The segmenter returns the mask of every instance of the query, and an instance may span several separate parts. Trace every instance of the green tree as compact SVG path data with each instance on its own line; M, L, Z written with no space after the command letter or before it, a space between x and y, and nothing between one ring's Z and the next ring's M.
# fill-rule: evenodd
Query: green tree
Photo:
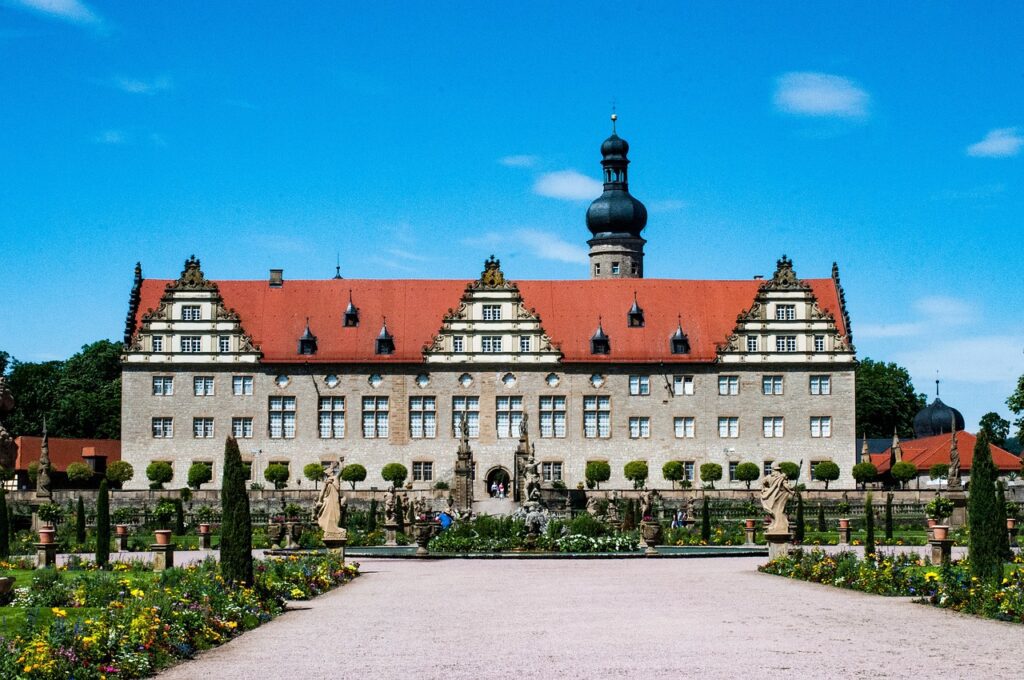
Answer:
M290 474L289 467L282 463L270 463L264 471L264 477L266 481L272 483L277 491L286 487Z
M109 563L110 541L110 521L108 481L102 480L99 487L96 509L96 538L97 542L96 555L97 566L104 567Z
M132 465L125 461L114 461L107 466L106 473L106 478L108 482L116 488L120 488L126 482L132 479L134 475L134 470Z
M819 501L818 505L817 518L817 531L820 533L824 533L827 531L827 527L824 508L823 503Z
M93 478L93 473L91 469L87 464L77 461L68 464L65 470L65 473L71 486L76 487L80 487L85 485Z
M173 498L174 512L174 533L177 535L184 535L185 531L184 512L183 503L181 498Z
M929 468L929 475L930 479L935 480L946 478L949 472L949 464L941 463L936 463Z
M319 488L317 484L325 478L326 474L324 467L321 463L310 463L303 467L303 475L310 481L314 481L315 489Z
M986 433L979 433L974 450L970 474L968 501L969 539L969 560L972 574L983 581L995 581L1002 577L1003 570L1001 550L1002 536L1006 531L1005 521L1000 522L1005 512L1005 506L1001 511L997 506L996 482L997 472L993 463Z
M701 465L699 469L700 478L703 483L709 484L712 489L714 488L714 483L722 479L722 466L716 463L712 463L708 462Z
M228 437L226 441L221 494L222 519L220 553L222 577L229 583L251 585L253 581L252 538L252 527L248 493L246 489L246 479L237 442L234 437Z
M798 543L803 543L805 536L805 527L804 504L802 494L798 493L796 495L796 518L794 536L794 540Z
M829 483L838 479L840 475L840 469L838 465L831 461L821 461L814 466L814 475L816 479L825 483L825 488L828 489Z
M623 517L622 531L628 531L636 529L636 519L635 521L636 509L634 499L628 499L626 505L626 510Z
M1003 561L1012 561L1014 557L1010 543L1009 536L1009 532L1006 528L1007 522L1007 506L1003 484L1000 480L996 479L995 483L996 489L996 506L998 513L999 525L1004 528L1000 533L1000 554Z
M400 463L394 462L383 466L381 474L384 481L392 483L397 488L403 486L408 474L407 468Z
M865 548L865 556L874 556L876 552L874 526L873 494L869 492L865 497L865 525L866 529Z
M366 480L367 473L366 468L360 464L349 464L344 467L341 473L341 479L346 482L350 483L352 489L355 490L356 483Z
M855 372L856 410L856 432L875 438L890 437L895 429L901 437L913 437L913 418L926 404L925 395L916 393L908 371L894 363L878 362L866 357L858 365Z
M1021 374L1014 392L1007 398L1006 403L1009 408L1017 417L1012 423L1016 428L1016 438L1019 443L1024 443L1024 375Z
M866 461L854 465L852 469L852 475L856 483L861 484L862 488L866 488L866 484L875 480L878 474L877 467L872 463Z
M396 494L395 503L395 515L397 526L397 530L400 534L405 532L405 508L403 507L402 496L401 494Z
M789 481L795 481L799 478L800 472L800 466L796 463L786 461L779 464L780 471L786 476Z
M6 491L0 485L0 560L4 560L10 557L10 528L9 517L6 500Z
M749 462L745 462L738 465L735 472L736 479L745 483L747 489L750 489L751 482L757 480L760 476L760 469L755 463Z
M711 534L710 505L709 499L705 497L702 504L701 513L701 537L703 541L708 542L710 541Z
M647 462L642 460L636 460L628 462L624 466L624 475L626 479L632 482L634 490L643 488L648 477L649 471Z
M84 502L80 495L77 500L76 515L75 534L77 546L81 546L85 544L86 538L86 522Z
M905 487L906 483L917 476L917 469L915 465L906 461L901 461L894 464L890 471L891 476L900 483L901 487Z
M886 493L885 518L884 520L885 524L885 538L890 541L893 537L893 493Z
M991 443L1001 447L1004 446L1009 435L1010 426L1010 422L1002 417L996 412L988 412L981 417L979 424L979 431L985 432Z
M187 481L188 486L195 490L199 490L202 485L212 481L212 465L207 462L195 462L190 467L188 472Z
M150 489L157 490L163 489L165 484L170 482L173 478L173 469L169 462L163 461L153 461L147 466L146 471L147 478L150 482Z
M671 482L673 490L675 488L675 484L683 479L685 474L685 469L683 465L680 461L668 461L663 466L662 471L664 479Z
M585 478L588 482L592 482L600 490L600 483L606 482L610 479L611 471L611 466L607 461L599 460L594 460L586 462L585 474Z
M371 498L370 508L367 517L366 529L367 533L371 533L376 530L378 505L376 498Z

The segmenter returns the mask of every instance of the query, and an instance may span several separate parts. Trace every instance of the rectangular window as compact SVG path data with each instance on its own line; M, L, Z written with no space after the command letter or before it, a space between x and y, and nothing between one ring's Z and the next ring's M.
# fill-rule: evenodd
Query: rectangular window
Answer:
M825 352L825 336L821 335L816 335L813 339L814 352Z
M758 336L747 336L746 341L746 348L748 352L756 352L758 349Z
M428 482L433 480L433 465L432 461L414 461L412 464L412 478L414 482Z
M152 380L152 392L154 396L173 396L173 377L169 376L155 376Z
M364 438L387 438L389 434L389 397L362 397L362 430Z
M155 438L173 438L173 418L167 417L154 417L152 420L152 436Z
M588 438L607 438L611 436L610 419L610 396L584 396L583 400L584 418L584 435Z
M731 483L737 481L736 472L738 465L738 461L730 461L728 464L728 479Z
M766 478L770 475L772 471L771 468L774 462L773 460L764 460L763 463L762 475Z
M219 336L218 340L218 344L219 352L224 353L230 352L230 336Z
M831 392L830 375L812 375L810 378L810 393L813 395L829 395Z
M461 427L462 419L466 417L468 432L469 436L475 438L479 436L479 397L474 396L460 397L453 397L452 406L453 421L452 419L453 435L457 438L461 437Z
M181 319L185 321L196 321L201 320L201 307L198 305L183 305L181 309Z
M540 437L545 438L564 438L566 434L566 396L541 396L539 412L540 428Z
M253 418L249 417L232 417L232 433L235 438L253 438Z
M253 376L233 376L232 380L233 396L253 396Z
M594 266L594 274L595 276L599 276L601 272L601 268L600 263L595 263Z
M196 353L201 352L201 336L180 336L180 351L184 353Z
M629 420L630 438L650 438L650 421L649 417L631 417Z
M831 437L831 416L818 416L810 418L810 425L811 437L818 438L826 438Z
M522 396L514 396L512 397L497 397L496 402L496 415L497 437L504 438L518 437L523 414L522 407Z
M618 262L613 262L611 265L611 273L614 275L618 275L620 272L620 266Z
M692 396L694 393L694 377L691 375L675 375L673 381L673 392L675 396Z
M481 351L484 353L500 353L502 350L502 336L481 336Z
M776 438L783 437L784 429L784 417L770 416L763 418L763 434L765 438Z
M720 438L737 438L739 435L739 417L719 417L718 420L719 434Z
M762 380L763 394L766 395L783 395L783 376L779 375L765 375Z
M482 304L483 320L501 320L501 306L497 304Z
M695 465L694 461L682 461L684 471L683 478L684 480L692 483L695 478Z
M213 438L214 434L214 419L209 417L197 417L193 419L193 434L195 438Z
M163 336L152 336L152 352L163 352Z
M194 379L194 396L214 396L214 378L211 376L196 376Z
M345 434L345 397L321 397L319 400L318 421L319 438L324 439L343 438Z
M633 375L629 377L629 385L630 395L637 396L645 396L650 394L650 376L643 376Z
M739 394L739 380L738 376L719 376L718 382L719 384L719 394L725 396L734 396Z
M795 320L796 316L796 307L792 304L778 304L776 307L776 311L775 320Z
M676 438L695 438L695 417L676 417L674 420L674 429Z
M816 460L812 460L809 462L810 472L810 481L818 481L815 473L815 469L819 463L824 461Z
M411 438L436 438L436 406L435 397L431 396L416 397L410 397L409 404L410 434Z
M543 462L541 468L543 481L548 482L562 481L562 462Z
M295 432L296 400L295 396L277 396L269 398L268 416L269 432L270 438L294 438Z
M457 353L461 353L465 351L465 341L464 336L453 336L453 352Z
M776 336L776 352L793 352L797 351L796 336L787 335L785 336Z
M529 336L520 336L519 341L519 346L520 352L526 353L531 351L531 344Z

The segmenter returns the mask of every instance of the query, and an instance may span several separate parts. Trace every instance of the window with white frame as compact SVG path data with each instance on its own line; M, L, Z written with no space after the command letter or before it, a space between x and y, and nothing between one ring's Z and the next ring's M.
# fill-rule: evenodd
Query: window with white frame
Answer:
M737 481L736 471L738 467L739 463L738 461L729 461L728 466L728 479L731 483Z
M630 417L629 422L630 438L636 439L639 438L650 438L650 421L649 417Z
M452 419L453 435L457 438L461 436L461 426L463 418L466 418L468 435L474 438L479 436L479 397L475 396L455 396L452 401Z
M436 400L434 396L415 396L409 399L410 438L436 438Z
M650 394L650 377L642 375L631 375L629 378L629 389L630 395L637 396L645 396Z
M500 353L502 350L502 336L481 336L481 352L486 353Z
M779 375L764 375L762 381L762 390L764 395L783 395L783 376Z
M831 416L814 416L810 418L810 428L811 436L815 438L824 438L831 437Z
M694 395L694 376L690 375L677 375L673 377L673 392L675 396L690 396Z
M548 482L562 481L562 473L563 463L560 461L550 461L548 462L543 462L541 468L543 481Z
M695 438L695 417L674 417L674 430L676 438Z
M793 352L797 351L797 347L796 336L790 335L781 335L776 337L776 352Z
M511 396L509 397L496 397L496 418L497 436L500 438L518 437L523 414L522 407L522 396Z
M784 418L779 416L770 416L766 417L763 417L763 436L766 438L778 438L784 436Z
M253 376L233 376L232 381L233 396L253 396Z
M184 353L196 353L201 352L201 336L180 336L180 351Z
M796 316L796 306L793 304L778 304L776 307L776 314L775 316L776 320L795 320Z
M173 396L173 376L154 376L152 380L152 394L155 396Z
M588 438L607 438L611 436L610 419L610 396L596 395L583 397L584 435Z
M687 481L692 483L695 479L695 465L694 461L681 461L683 468L683 480Z
M810 395L829 395L831 392L831 384L830 375L812 375L810 378Z
M181 319L185 321L196 321L201 320L201 307L198 305L183 305L181 309Z
M726 396L734 396L739 394L739 377L734 375L729 376L719 376L718 380L719 390L719 395Z
M232 433L235 438L253 438L253 417L232 417Z
M501 305L497 304L484 304L482 306L483 320L493 321L501 319Z
M464 336L453 336L452 340L453 346L453 352L460 353L465 352L465 340Z
M323 439L344 438L345 434L345 407L346 403L344 397L322 397L319 399L318 420L319 437Z
M566 396L541 396L539 400L540 437L545 438L564 438L566 434Z
M269 437L273 439L288 438L294 438L295 434L296 410L296 398L292 396L271 396L268 402L268 421Z
M163 352L163 336L157 336L152 336L152 352Z
M619 262L613 262L611 265L611 273L614 275L618 275L620 272L620 266Z
M762 473L763 477L767 478L772 472L772 466L774 462L773 460L763 460Z
M414 482L428 482L433 480L433 465L432 461L413 461L412 466L412 478Z
M739 435L739 417L718 417L719 438L737 438Z
M193 434L194 438L214 438L214 419L211 417L195 417L193 420Z
M821 352L825 351L825 336L821 335L815 335L813 339L813 346L815 352Z
M531 351L531 340L529 336L519 336L519 348L520 352L527 353Z
M194 385L194 396L214 396L214 378L211 376L195 376L193 381Z
M154 417L151 422L152 424L152 434L153 438L173 438L173 418L169 417Z
M746 337L746 350L749 352L754 352L758 351L758 336L751 335Z
M389 397L362 397L362 433L364 438L387 438L389 434Z
M224 353L230 352L230 336L219 336L218 341L218 346L219 352Z

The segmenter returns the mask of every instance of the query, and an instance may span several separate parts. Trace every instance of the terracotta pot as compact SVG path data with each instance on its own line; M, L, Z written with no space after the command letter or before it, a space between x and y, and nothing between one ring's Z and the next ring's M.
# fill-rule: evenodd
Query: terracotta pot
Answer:
M171 530L156 530L155 532L156 542L158 546L170 545L172 532Z
M119 524L115 526L116 536L124 536L128 535L128 526L123 524Z
M198 531L200 535L206 535L210 533L210 524L206 523L201 523L198 527Z
M932 528L934 540L947 540L948 534L949 526L943 525L936 525Z
M42 544L52 544L54 541L54 536L55 532L52 527L44 527L39 530L39 542Z
M755 527L755 520L753 519L745 519L745 528L748 529L754 529Z
M1016 518L1011 517L1007 517L1007 529L1010 530L1015 530L1017 521Z
M850 525L850 521L847 517L847 519L840 519L838 520L840 529L848 529Z
M937 522L935 519L929 518L927 520L927 527L930 529L936 526Z

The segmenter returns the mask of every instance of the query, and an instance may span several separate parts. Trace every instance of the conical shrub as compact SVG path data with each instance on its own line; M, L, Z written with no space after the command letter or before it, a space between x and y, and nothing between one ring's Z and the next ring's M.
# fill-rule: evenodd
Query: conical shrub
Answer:
M253 584L252 531L249 500L246 488L245 473L237 442L233 436L229 436L226 441L221 494L222 514L222 530L220 550L221 573L226 582L249 585Z

